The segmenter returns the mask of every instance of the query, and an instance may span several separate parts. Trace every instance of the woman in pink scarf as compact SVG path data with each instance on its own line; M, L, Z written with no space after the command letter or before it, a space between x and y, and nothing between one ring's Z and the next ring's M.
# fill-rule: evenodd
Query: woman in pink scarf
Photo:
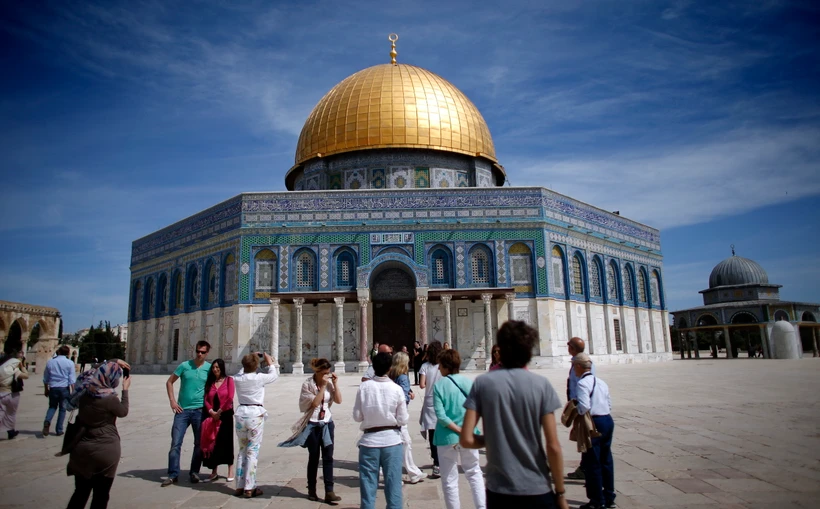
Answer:
M215 481L218 477L218 466L222 464L228 464L228 482L233 481L234 446L233 439L233 402L235 391L233 378L226 375L225 364L222 359L215 359L212 364L205 386L204 412L202 424L200 445L203 452L203 466L213 469L208 481Z

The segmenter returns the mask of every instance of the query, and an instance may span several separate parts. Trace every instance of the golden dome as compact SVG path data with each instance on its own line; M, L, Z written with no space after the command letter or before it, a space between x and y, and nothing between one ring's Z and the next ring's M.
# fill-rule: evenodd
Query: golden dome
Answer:
M486 158L497 165L493 143L488 126L475 105L458 89L440 76L421 68L405 64L385 64L374 66L355 73L338 84L321 99L310 114L300 134L295 157L297 166L312 158L360 150L384 148L418 148L439 150Z

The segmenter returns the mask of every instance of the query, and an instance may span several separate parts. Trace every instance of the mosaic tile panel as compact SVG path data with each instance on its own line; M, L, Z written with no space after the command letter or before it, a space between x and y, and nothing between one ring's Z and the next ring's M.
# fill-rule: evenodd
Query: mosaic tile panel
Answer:
M455 172L456 178L456 187L469 187L470 185L469 178L469 174L466 172Z
M507 274L505 263L505 240L500 240L495 242L495 252L497 281L499 286L504 286L507 281Z
M416 167L414 174L414 187L419 188L430 188L430 172L429 168Z
M373 169L371 174L370 189L382 189L386 187L386 177L384 169Z
M405 189L414 187L413 170L408 167L394 167L390 168L389 177L389 187L393 189Z
M454 170L439 168L434 168L430 170L432 174L431 179L432 187L437 188L451 188L456 187L455 182L455 174Z
M367 170L361 169L353 169L344 171L344 188L352 190L365 189L368 187L367 177L366 176Z
M337 234L329 233L312 235L292 234L258 235L248 235L242 238L240 253L240 262L249 263L251 259L251 247L264 245L271 246L279 245L280 264L280 290L285 290L289 287L288 282L289 267L287 263L290 257L291 246L298 245L335 244L351 245L358 244L359 262L362 266L369 263L371 258L368 234ZM239 298L240 302L247 302L250 297L251 282L248 274L242 273L240 279Z
M330 288L329 277L329 244L320 244L319 249L320 286L320 290L326 290Z
M327 174L328 184L328 189L333 190L339 190L343 188L342 183L342 177L341 173L337 172L331 172Z
M464 242L456 242L455 247L456 275L457 286L462 287L466 285L466 278L465 263L466 251Z

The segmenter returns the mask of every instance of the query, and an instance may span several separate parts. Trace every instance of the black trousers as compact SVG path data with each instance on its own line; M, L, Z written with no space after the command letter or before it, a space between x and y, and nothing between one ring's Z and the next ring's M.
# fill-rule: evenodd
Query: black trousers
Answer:
M334 444L324 446L322 438L323 432L323 428L318 426L312 429L305 443L309 453L307 472L308 490L313 493L316 489L320 451L322 456L323 478L326 492L334 491L333 457L334 449ZM335 423L331 420L327 425L331 440L335 443Z
M555 495L551 492L539 495L509 495L496 493L486 490L486 505L487 509L507 509L513 507L520 509L553 509L558 506L555 501Z
M89 497L93 490L93 496L90 509L103 509L107 508L109 499L109 493L114 481L114 477L107 477L100 475L96 475L88 479L75 475L75 490L66 509L84 509Z
M429 443L431 452L431 456L433 460L434 466L439 467L439 458L438 453L437 446L433 445L434 436L435 430L431 429L427 430Z

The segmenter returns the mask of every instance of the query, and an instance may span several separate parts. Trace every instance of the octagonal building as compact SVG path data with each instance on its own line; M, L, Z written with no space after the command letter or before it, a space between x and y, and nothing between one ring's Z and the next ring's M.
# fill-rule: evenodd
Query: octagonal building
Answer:
M203 338L212 344L211 358L221 357L235 370L242 355L259 349L271 352L285 372L301 373L311 357L325 357L347 372L366 369L366 354L374 341L413 351L413 342L446 341L460 352L465 369L484 369L498 326L511 318L526 321L540 331L533 362L537 365L567 364L567 340L574 335L584 338L596 362L639 362L671 359L659 232L652 228L541 187L504 187L507 172L497 160L489 128L475 105L455 86L434 73L411 65L391 63L365 68L342 81L321 98L305 122L296 148L295 163L285 175L286 192L244 193L137 240L132 245L128 359L139 372L167 372L192 355L195 343Z

